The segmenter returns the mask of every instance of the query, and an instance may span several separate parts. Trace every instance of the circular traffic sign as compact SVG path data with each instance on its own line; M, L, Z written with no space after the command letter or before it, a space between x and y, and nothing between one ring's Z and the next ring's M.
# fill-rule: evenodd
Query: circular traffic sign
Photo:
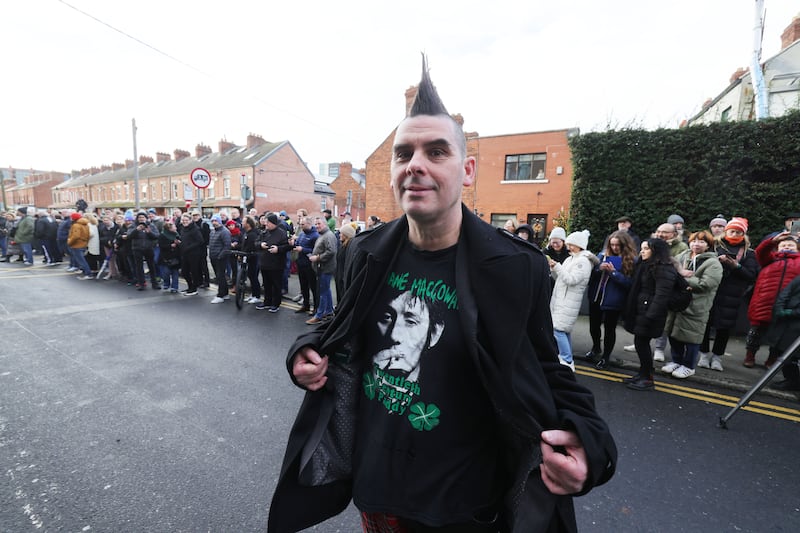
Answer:
M198 167L192 170L190 175L190 179L193 185L194 185L198 188L208 188L211 182L211 178L210 174L206 169Z

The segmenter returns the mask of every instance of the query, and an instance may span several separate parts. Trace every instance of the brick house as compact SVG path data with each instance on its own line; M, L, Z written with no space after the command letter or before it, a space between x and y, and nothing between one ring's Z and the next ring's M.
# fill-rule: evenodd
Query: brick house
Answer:
M463 202L484 220L496 226L502 226L508 218L515 218L521 223L530 223L537 231L536 237L543 240L551 228L553 219L560 211L569 209L572 186L572 174L571 153L567 141L569 137L578 133L577 129L560 130L481 137L476 132L466 132L467 154L476 158L476 178L473 185L463 189ZM383 220L390 220L402 214L395 202L388 184L391 158L391 145L394 135L393 130L366 160L366 191L369 215L375 214ZM405 91L407 113L416 94L416 86ZM459 113L452 117L463 126L463 118Z
M10 206L25 206L42 208L50 204L51 195L51 191L54 186L64 182L68 174L61 172L37 172L25 175L22 184L9 186L5 185L6 198Z
M196 145L194 157L186 150L175 150L172 155L162 152L156 153L156 159L140 155L138 171L140 208L155 208L160 215L174 208L184 208L189 201L193 207L198 207L198 199L206 213L245 205L246 210L254 207L258 212L286 210L291 213L301 207L317 206L321 205L321 196L330 197L330 191L318 190L314 177L289 141L268 143L259 136L250 134L244 147L222 139L216 152L204 144ZM70 180L53 188L50 207L72 207L79 198L85 198L91 209L104 208L130 208L135 206L135 163L129 159L124 165L119 163L99 168L85 169L76 173ZM198 189L191 182L190 176L193 168L205 168L212 177L208 188ZM250 194L242 198L242 185L246 185Z
M335 218L346 212L350 212L352 219L356 221L364 221L369 214L365 212L366 206L366 190L365 186L366 180L365 172L363 169L359 171L353 171L351 163L347 162L338 163L338 176L328 185L335 193L335 197L332 205L327 206L332 212Z

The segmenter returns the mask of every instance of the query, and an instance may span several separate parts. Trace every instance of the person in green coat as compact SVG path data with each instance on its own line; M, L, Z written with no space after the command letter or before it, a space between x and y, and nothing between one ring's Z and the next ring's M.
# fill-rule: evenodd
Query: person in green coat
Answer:
M32 247L34 238L34 230L35 222L33 217L28 214L27 207L20 207L17 212L21 217L15 234L14 239L19 245L24 255L24 266L33 266L33 251Z
M693 295L691 304L683 312L669 312L664 330L669 337L672 360L660 369L678 379L685 379L694 375L697 358L715 296L723 275L723 268L713 248L713 236L707 231L698 231L689 236L689 249L675 257L678 272L685 277ZM708 367L707 361L702 366Z

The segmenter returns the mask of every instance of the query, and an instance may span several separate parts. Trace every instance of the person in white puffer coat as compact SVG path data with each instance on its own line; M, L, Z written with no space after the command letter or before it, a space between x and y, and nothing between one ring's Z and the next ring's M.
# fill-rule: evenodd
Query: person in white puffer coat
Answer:
M571 255L561 264L549 259L552 276L555 280L550 303L555 338L559 351L559 357L562 364L569 367L574 371L574 366L570 334L579 314L584 293L588 284L591 272L600 261L596 256L587 250L590 231L585 230L571 233L566 238L565 243Z

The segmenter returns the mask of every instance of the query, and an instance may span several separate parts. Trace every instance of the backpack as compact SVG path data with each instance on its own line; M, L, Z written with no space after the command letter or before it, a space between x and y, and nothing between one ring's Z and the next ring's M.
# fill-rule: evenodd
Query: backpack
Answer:
M692 301L692 295L691 288L685 278L677 272L676 276L668 304L669 311L676 312L681 312L688 308Z

